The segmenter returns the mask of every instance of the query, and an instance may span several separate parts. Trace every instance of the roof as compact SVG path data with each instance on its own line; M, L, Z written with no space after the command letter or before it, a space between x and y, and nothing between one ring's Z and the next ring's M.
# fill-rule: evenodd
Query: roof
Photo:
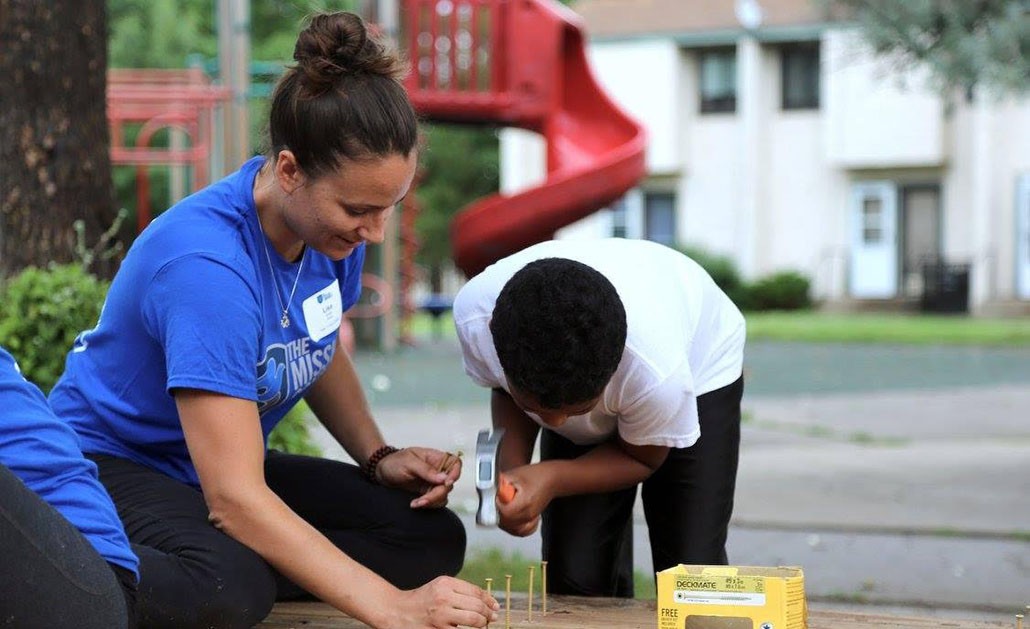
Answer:
M654 35L687 36L716 31L738 31L742 28L735 11L736 0L577 0L572 6L584 19L588 34L593 38L623 38ZM829 20L829 11L817 0L757 0L762 12L761 29L792 29L825 25Z

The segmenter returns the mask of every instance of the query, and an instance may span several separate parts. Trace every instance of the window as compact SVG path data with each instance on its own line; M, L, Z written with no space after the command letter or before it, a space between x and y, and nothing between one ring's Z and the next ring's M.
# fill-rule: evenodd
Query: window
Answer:
M644 197L645 227L645 239L671 246L676 245L676 224L675 195L671 193L645 193Z
M864 244L869 245L879 244L883 238L882 219L883 208L881 199L874 197L868 197L862 200L862 240Z
M699 54L700 76L700 111L704 113L725 112L734 112L736 107L736 52L734 48L702 50Z
M611 237L622 238L627 237L627 212L625 198L615 201L610 207L611 215Z
M782 98L782 110L798 109L817 109L819 105L820 75L820 55L818 42L807 42L785 46L781 50Z

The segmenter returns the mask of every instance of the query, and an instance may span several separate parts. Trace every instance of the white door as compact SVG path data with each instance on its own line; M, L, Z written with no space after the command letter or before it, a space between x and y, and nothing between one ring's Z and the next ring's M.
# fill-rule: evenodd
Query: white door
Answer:
M1016 262L1017 296L1021 299L1030 299L1030 173L1022 175L1018 181L1016 193L1016 234L1017 238L1016 255Z
M851 254L850 261L850 288L852 296L858 298L891 298L897 294L898 267L897 224L897 192L895 184L889 181L869 181L854 184L852 188Z

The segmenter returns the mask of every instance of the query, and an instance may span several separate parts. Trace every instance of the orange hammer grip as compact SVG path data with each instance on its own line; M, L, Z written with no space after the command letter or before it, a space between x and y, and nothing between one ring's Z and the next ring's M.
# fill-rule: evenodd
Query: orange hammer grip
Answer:
M504 475L500 475L499 478L497 493L497 497L500 503L505 504L510 503L514 498L516 493L516 489L514 485L510 483Z

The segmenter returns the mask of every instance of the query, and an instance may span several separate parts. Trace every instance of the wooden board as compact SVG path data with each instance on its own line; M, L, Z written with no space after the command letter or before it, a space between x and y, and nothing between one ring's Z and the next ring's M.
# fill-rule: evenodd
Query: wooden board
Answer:
M532 621L527 620L527 600L525 594L513 595L510 629L653 629L657 624L655 602L630 599L609 599L553 596L548 598L548 612L546 616L541 615L539 597L534 598L534 611ZM954 629L1011 629L1011 624L991 621L976 621L935 618L920 618L824 611L812 611L809 615L808 629ZM260 629L363 629L365 625L322 603L278 603L268 618L260 625ZM491 624L491 629L505 629L503 602L500 621Z

